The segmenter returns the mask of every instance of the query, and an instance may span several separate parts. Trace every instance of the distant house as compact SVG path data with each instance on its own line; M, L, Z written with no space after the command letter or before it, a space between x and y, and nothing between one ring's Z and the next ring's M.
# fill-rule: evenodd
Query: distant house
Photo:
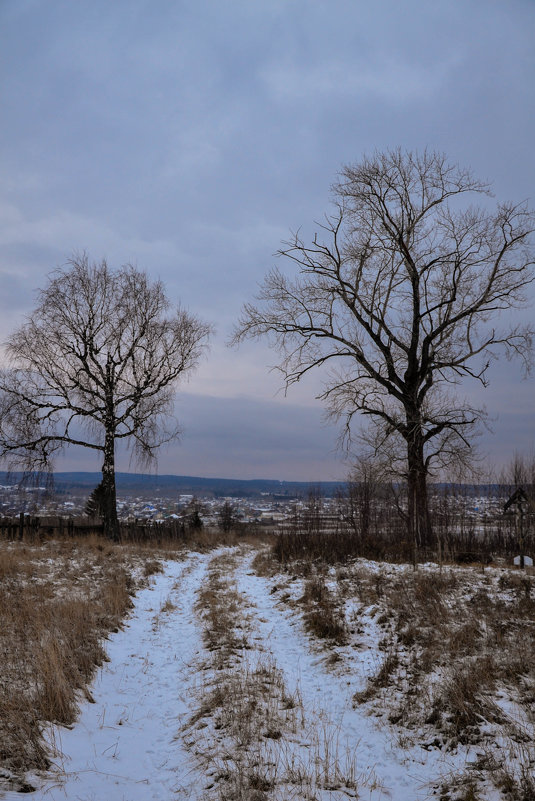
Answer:
M529 532L529 524L526 526L526 517L535 514L535 502L530 498L522 487L518 487L506 502L503 507L504 514L511 512L515 514L515 528L517 543L520 552L519 556L514 558L514 563L519 565L522 568L533 565L531 557L526 556L524 552Z
M510 510L518 514L523 515L529 513L535 513L535 502L530 498L522 487L518 487L504 505L503 508L504 514Z

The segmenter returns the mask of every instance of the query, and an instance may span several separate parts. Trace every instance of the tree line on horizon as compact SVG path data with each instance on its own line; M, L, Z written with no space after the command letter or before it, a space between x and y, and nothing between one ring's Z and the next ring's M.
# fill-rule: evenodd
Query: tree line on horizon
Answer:
M360 439L363 458L372 461L383 477L405 484L406 496L400 510L408 537L419 547L431 545L434 539L427 486L431 477L467 466L473 458L472 441L486 414L462 398L459 387L468 378L487 386L490 362L502 354L519 359L527 372L533 356L534 325L503 322L503 313L528 305L527 288L535 281L532 239L535 217L526 202L490 204L490 186L436 152L412 153L398 149L378 153L342 170L332 190L332 207L309 242L297 231L277 252L292 267L293 275L274 267L266 276L255 303L245 304L231 341L236 345L248 338L266 338L281 355L279 366L287 389L312 370L322 369L326 378L322 397L333 420L344 421L345 441ZM181 428L173 417L173 397L180 380L193 372L207 348L212 326L180 307L172 309L163 285L130 264L113 271L104 259L95 263L84 251L50 274L32 314L7 340L8 364L0 374L0 456L14 469L29 471L50 470L55 455L69 445L97 450L103 461L98 505L107 537L119 539L116 503L115 452L118 441L127 441L140 465L153 461L160 446L178 437ZM357 413L368 422L355 432Z

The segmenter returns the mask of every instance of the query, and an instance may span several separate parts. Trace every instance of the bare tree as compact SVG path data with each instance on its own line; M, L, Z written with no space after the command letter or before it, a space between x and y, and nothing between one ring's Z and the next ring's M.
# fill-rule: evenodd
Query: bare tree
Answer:
M170 305L161 282L150 282L146 274L131 266L111 271L105 261L92 264L84 253L50 275L48 284L39 294L37 306L25 324L12 335L6 346L11 365L0 378L0 454L14 466L27 470L48 469L55 454L65 446L79 445L102 453L101 507L106 535L118 539L115 475L115 450L117 441L126 440L143 463L152 460L158 447L176 437L180 431L171 415L176 382L195 367L206 343L211 328L180 308L168 315Z
M233 529L237 522L236 509L234 505L230 501L226 500L223 505L219 510L218 515L218 525L221 530L227 533Z
M505 490L509 494L513 493L516 489L522 488L531 499L535 500L535 449L532 448L530 452L526 453L515 451L512 456L509 462L501 471L498 477L498 482Z
M207 513L204 505L195 495L189 502L185 510L185 520L188 530L199 530L203 528L204 525L203 514Z
M384 486L381 481L381 472L375 461L361 456L354 466L347 483L347 517L355 533L362 539L367 539L371 536L373 518L377 511L377 506L381 493L384 497Z
M490 196L489 186L474 179L469 171L448 163L442 154L425 152L421 155L395 150L364 159L362 163L344 168L333 190L335 211L326 218L309 245L296 233L278 253L296 263L299 275L293 280L274 268L266 277L255 305L245 305L233 340L269 335L283 356L280 365L287 388L314 368L331 364L323 397L335 418L345 418L348 433L355 412L369 416L375 452L382 452L407 480L409 531L419 545L432 540L427 497L427 481L430 469L466 456L474 426L483 413L460 399L454 386L468 376L486 385L489 361L502 349L529 362L534 328L518 324L500 330L496 323L500 312L526 304L526 288L533 280L533 253L528 245L535 221L526 204L500 204L492 211L463 203L473 196Z
M319 534L321 530L323 505L323 500L320 486L314 486L309 489L302 514L302 525L304 530L309 534Z

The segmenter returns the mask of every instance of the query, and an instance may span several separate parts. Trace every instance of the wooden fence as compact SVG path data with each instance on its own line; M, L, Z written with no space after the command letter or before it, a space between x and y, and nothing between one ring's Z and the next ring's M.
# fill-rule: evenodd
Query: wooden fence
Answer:
M103 536L103 526L99 521L85 517L45 517L33 516L22 513L16 517L6 517L0 518L0 539L14 540L39 541L55 538L98 536ZM134 542L156 541L160 539L187 540L188 534L181 523L173 520L160 523L152 523L144 521L120 521L120 533L121 541Z

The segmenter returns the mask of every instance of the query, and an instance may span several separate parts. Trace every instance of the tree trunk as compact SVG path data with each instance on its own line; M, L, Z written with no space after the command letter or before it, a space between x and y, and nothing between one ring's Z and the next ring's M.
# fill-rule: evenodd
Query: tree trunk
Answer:
M115 444L113 431L108 430L105 435L104 456L104 461L102 467L102 507L104 535L110 539L117 542L120 538L116 500L115 463Z
M428 502L427 481L427 469L425 464L423 434L420 423L413 420L409 426L409 435L407 442L408 473L407 478L408 504L408 525L409 535L416 548L432 544L433 540L432 528Z

